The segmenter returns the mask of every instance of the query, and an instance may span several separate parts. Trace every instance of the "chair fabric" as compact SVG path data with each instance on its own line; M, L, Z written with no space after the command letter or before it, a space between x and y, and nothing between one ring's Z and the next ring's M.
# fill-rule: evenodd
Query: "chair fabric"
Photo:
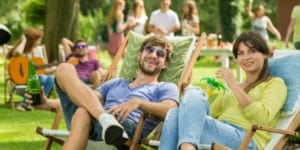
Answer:
M186 50L194 47L190 47L195 40L195 38L191 37L173 37L175 38L170 38L166 39L173 45L173 53L172 53L170 58L171 62L168 66L161 74L159 80L161 81L168 82L172 82L176 84L177 84L180 79L180 78L185 67L186 61L188 58L190 54L188 50ZM121 77L128 80L132 79L136 76L136 72L138 68L138 52L142 43L145 38L146 37L142 35L134 32L129 32L129 37L127 49L123 63L122 68L121 66L120 77Z
M297 103L300 99L300 79L299 81L300 73L300 53L297 52L299 51L295 51L294 54L285 54L286 56L279 58L274 58L269 61L269 68L268 68L270 72L273 76L281 77L284 81L288 88L288 92L286 101L283 107L282 114L283 115L292 115L296 111L296 107L298 107Z
M300 109L300 80L296 79L300 77L300 70L298 69L300 66L300 53L299 51L287 50L276 50L274 54L274 58L271 59L269 63L269 70L272 75L280 77L284 80L288 88L288 93L286 102L285 102L281 116L278 122L275 127L275 129L288 129L293 122ZM274 149L274 147L284 135L282 134L275 133L271 133L271 139L267 145L266 145L265 149Z

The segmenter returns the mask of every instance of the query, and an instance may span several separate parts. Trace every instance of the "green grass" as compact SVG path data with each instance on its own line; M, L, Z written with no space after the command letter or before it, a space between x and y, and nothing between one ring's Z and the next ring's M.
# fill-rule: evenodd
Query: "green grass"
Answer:
M36 110L28 112L23 112L15 110L12 110L8 104L4 104L4 71L3 62L4 58L1 58L0 61L0 107L0 150L4 149L15 150L23 149L38 150L42 149L44 145L46 140L41 136L35 133L35 130L37 126L48 128L50 127L54 118L55 114L51 112L45 111ZM220 63L213 63L213 57L201 57L197 62L193 72L192 82L196 85L200 85L200 79L205 76L213 76L218 67L219 69ZM101 51L98 55L98 57L104 67L108 68L111 62L111 58L106 51ZM61 122L60 129L65 129L64 121ZM59 145L55 144L53 149L61 149ZM22 98L14 95L14 98L19 100Z

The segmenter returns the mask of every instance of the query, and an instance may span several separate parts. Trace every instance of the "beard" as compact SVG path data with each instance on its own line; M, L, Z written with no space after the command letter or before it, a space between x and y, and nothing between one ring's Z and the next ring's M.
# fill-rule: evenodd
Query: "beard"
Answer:
M75 55L77 57L83 57L88 54L86 53L88 52L82 51L78 51L80 52L76 52Z
M159 67L159 62L157 62L155 68L151 70L151 69L146 68L145 63L145 59L148 59L146 58L145 58L140 61L139 62L139 69L146 75L147 75L151 76L156 75L160 73L162 69Z

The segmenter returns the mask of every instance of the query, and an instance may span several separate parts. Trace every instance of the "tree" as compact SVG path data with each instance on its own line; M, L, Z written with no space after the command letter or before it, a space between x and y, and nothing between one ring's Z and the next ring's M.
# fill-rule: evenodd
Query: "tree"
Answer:
M79 0L47 0L46 18L45 33L45 41L47 52L48 58L50 62L56 60L58 60L59 56L59 50L58 46L61 39L64 37L70 38L71 40L75 40L76 38L78 22L79 6Z
M234 38L237 34L237 30L238 26L236 22L237 16L239 15L239 11L238 7L243 7L236 4L239 3L235 0L219 0L219 12L221 27L222 34L225 41L233 41Z

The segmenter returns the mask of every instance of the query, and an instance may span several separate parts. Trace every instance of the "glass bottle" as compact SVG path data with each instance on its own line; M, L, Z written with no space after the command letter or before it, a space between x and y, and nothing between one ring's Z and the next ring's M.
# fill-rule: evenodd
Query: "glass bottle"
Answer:
M41 88L40 87L40 83L39 78L35 71L35 68L32 61L30 61L28 65L28 74L27 83L27 87L28 95L29 93L32 97L32 101L33 101L32 105L35 106L39 105L41 104L41 100L39 99L41 99L40 92Z

